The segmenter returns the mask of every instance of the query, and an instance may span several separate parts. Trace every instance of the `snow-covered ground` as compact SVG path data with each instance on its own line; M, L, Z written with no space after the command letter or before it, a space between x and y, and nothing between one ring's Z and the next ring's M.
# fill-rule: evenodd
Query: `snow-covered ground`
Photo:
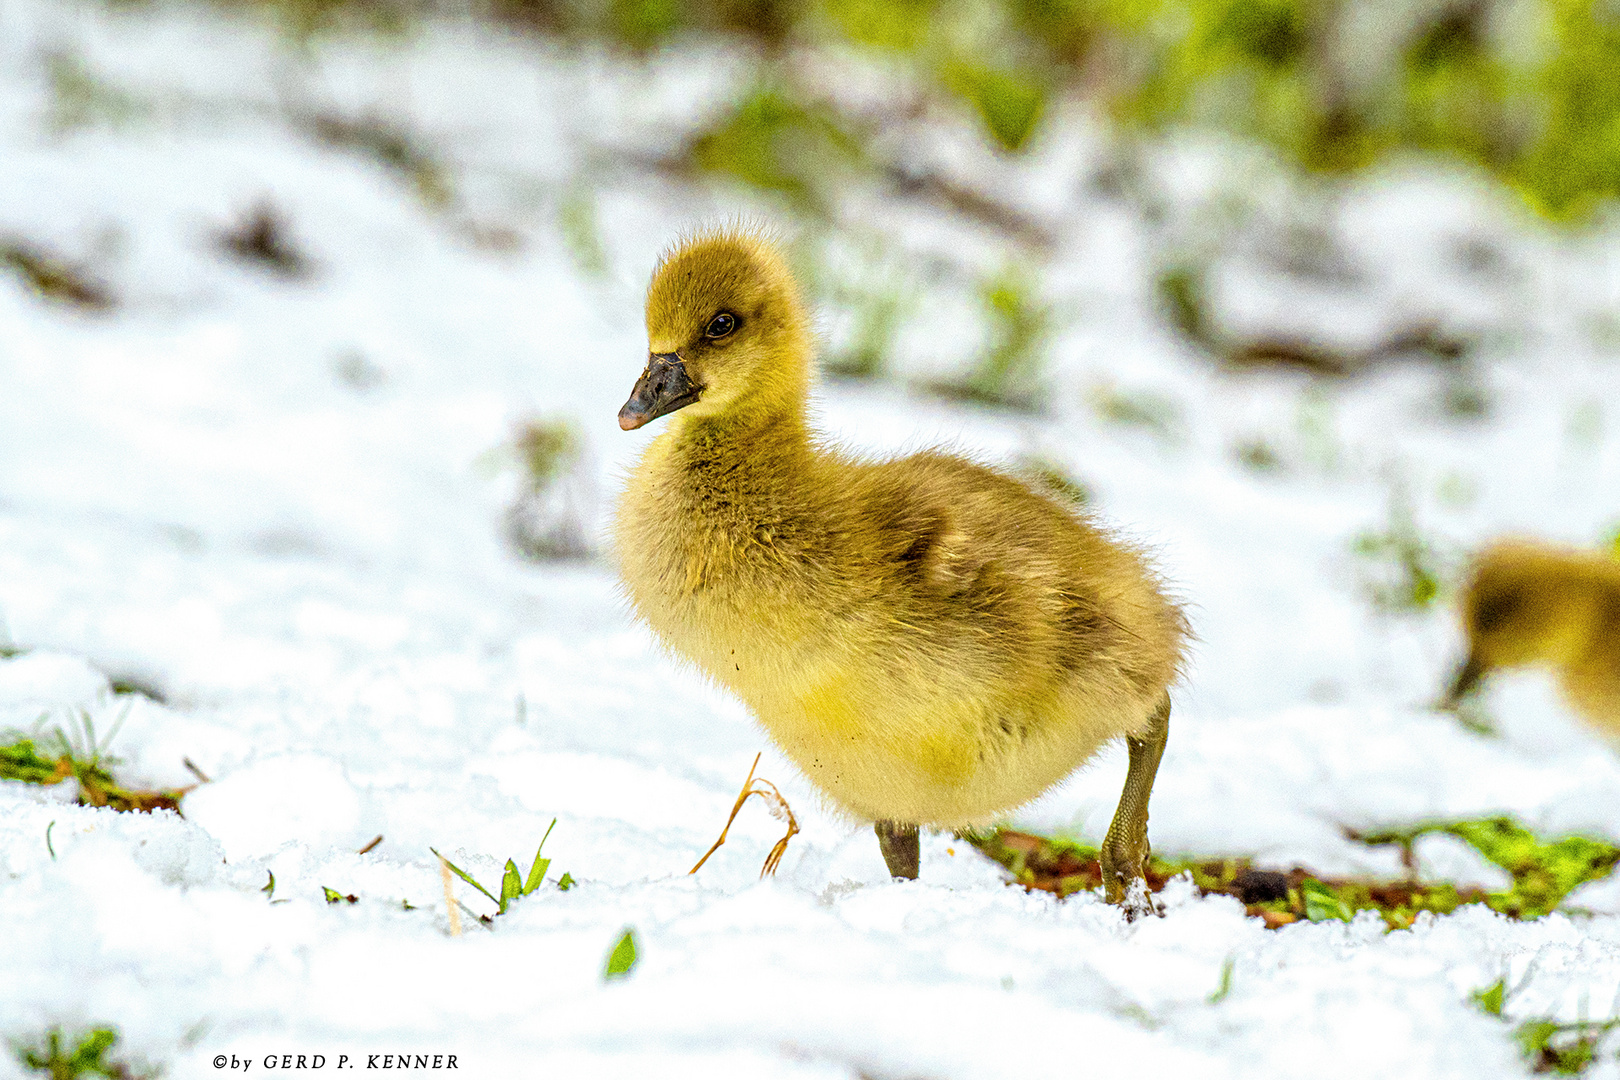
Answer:
M1509 1023L1483 1014L1469 995L1506 977L1507 1017L1608 1018L1619 996L1620 885L1588 885L1571 903L1599 912L1516 924L1477 907L1388 934L1375 919L1264 929L1233 901L1172 886L1166 916L1128 925L1097 897L1028 895L962 843L926 837L920 883L889 883L869 828L830 814L735 704L662 654L624 612L608 562L542 567L514 557L501 522L521 480L508 445L525 418L567 416L584 435L596 524L647 433L621 434L613 418L643 362L639 294L659 249L682 228L753 206L597 163L604 145L662 148L739 78L725 56L680 53L633 66L455 25L293 51L262 27L189 8L101 8L0 0L0 230L89 262L120 302L101 316L69 312L0 277L0 637L30 650L0 663L0 728L61 724L87 709L131 781L180 787L207 773L176 817L78 808L69 791L0 783L0 1037L116 1024L123 1052L187 1078L269 1055L453 1054L471 1076L967 1078L1030 1074L1470 1078L1523 1074ZM1456 419L1441 406L1455 375L1411 363L1338 385L1280 373L1225 375L1172 336L1154 310L1151 267L1168 242L1151 217L1080 182L1099 141L1079 119L1018 166L950 145L919 149L1014 191L1059 238L1044 285L1062 320L1041 416L940 404L891 381L822 389L823 428L878 453L944 441L993 461L1043 455L1086 482L1103 517L1150 546L1188 603L1200 639L1152 804L1155 848L1396 875L1395 854L1350 843L1342 830L1507 810L1543 832L1620 836L1620 757L1567 715L1541 677L1501 679L1490 700L1506 734L1488 741L1429 711L1459 647L1448 614L1381 615L1368 600L1354 537L1389 527L1393 499L1452 557L1505 530L1594 544L1620 523L1620 264L1613 230L1578 238L1539 233L1506 199L1459 177L1410 168L1370 180L1333 207L1355 273L1310 282L1233 243L1210 285L1231 325L1308 326L1353 342L1432 316L1479 339L1472 376L1491 406L1482 419ZM319 111L403 120L443 155L457 195L438 210L372 161L312 139L297 118ZM452 938L433 846L490 886L508 855L525 868L553 816L551 878L573 877ZM1233 152L1188 140L1152 161L1173 216L1240 190L1263 209L1273 197ZM899 344L902 375L939 374L972 352L977 317L948 281L926 297ZM1106 756L1015 818L1022 827L1101 837L1123 778L1123 752ZM286 281L222 256L214 237L268 197L315 264L309 281ZM773 881L757 877L781 826L750 802L722 849L693 877L759 750L802 825ZM900 262L924 268L946 252L993 267L997 243L928 212L890 218ZM608 271L586 273L556 221L592 181ZM1420 846L1425 873L1499 886L1500 873L1456 843ZM63 130L52 65L113 87L78 125ZM1105 422L1094 403L1106 393L1163 403L1157 427ZM603 962L626 926L635 928L641 957L629 978L603 981ZM109 692L109 675L161 688L167 703ZM1261 439L1281 466L1256 472L1233 451ZM1620 1077L1613 1047L1588 1076ZM458 898L482 914L492 905L458 882ZM1209 1002L1230 960L1231 992Z

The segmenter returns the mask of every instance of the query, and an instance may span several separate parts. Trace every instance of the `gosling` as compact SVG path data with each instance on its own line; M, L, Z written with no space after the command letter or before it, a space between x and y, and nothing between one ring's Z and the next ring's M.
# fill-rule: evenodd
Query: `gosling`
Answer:
M1570 707L1610 740L1620 740L1620 561L1606 554L1561 548L1526 540L1504 540L1487 547L1475 559L1459 605L1469 653L1457 670L1441 707L1454 708L1493 671L1532 665L1550 666Z
M1035 798L1121 735L1129 748L1128 778L1100 855L1106 898L1135 914L1151 906L1143 887L1149 795L1167 738L1170 698L1189 636L1186 620L1142 555L1054 500L995 470L937 450L889 461L864 461L816 441L806 416L813 363L812 331L793 277L773 243L751 230L722 230L695 235L665 254L654 273L645 305L650 357L618 419L626 431L674 413L633 470L618 506L614 531L622 582L631 604L664 644L739 697L832 805L874 824L886 865L895 878L918 877L920 826L951 828L980 824Z

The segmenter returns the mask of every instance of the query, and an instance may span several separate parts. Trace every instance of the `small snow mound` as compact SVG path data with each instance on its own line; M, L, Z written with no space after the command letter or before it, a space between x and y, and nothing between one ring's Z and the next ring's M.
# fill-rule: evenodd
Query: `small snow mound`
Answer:
M156 811L149 815L134 815L132 831L139 835L131 854L140 868L166 884L191 886L212 883L224 858L220 843L206 831L170 812Z
M91 707L111 691L106 676L79 657L53 652L30 652L0 661L0 729L31 726L44 714L66 707Z
M230 860L268 855L289 841L298 841L317 849L324 846L357 846L364 838L358 837L361 809L360 798L337 762L319 754L289 754L267 758L187 794L183 804L184 815L218 840Z

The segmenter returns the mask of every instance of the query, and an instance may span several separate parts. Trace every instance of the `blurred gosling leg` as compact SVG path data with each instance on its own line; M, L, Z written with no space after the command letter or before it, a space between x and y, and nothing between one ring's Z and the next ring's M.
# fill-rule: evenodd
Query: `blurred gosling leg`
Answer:
M913 880L919 876L920 858L919 832L917 826L890 821L879 821L874 826L886 864L892 877Z

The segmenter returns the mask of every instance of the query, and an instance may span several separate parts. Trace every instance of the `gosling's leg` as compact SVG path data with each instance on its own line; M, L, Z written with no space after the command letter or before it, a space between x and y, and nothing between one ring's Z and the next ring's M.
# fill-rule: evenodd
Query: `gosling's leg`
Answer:
M919 835L917 826L890 821L879 821L874 826L886 865L893 877L914 880L918 877L920 862Z
M1106 901L1124 905L1129 919L1154 909L1147 893L1144 873L1150 849L1147 830L1149 796L1167 740L1170 699L1167 695L1153 715L1148 728L1140 738L1127 737L1129 768L1121 798L1100 853L1100 860ZM1142 890L1135 896L1131 896L1131 885L1139 879L1143 880Z

